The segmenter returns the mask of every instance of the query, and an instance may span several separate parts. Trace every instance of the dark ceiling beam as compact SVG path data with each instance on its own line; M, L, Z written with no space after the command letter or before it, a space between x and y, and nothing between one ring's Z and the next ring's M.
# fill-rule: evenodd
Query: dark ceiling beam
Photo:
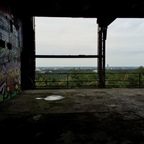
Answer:
M11 10L13 14L19 17L27 16L48 17L67 17L82 18L80 17L87 18L98 18L97 22L101 25L103 26L107 26L117 18L144 18L144 0L115 0L117 1L110 0L104 1L106 0L96 0L98 1L92 0L75 0L77 1L71 0L51 0L43 2L39 1L36 1L30 4L24 1L20 1L20 5L16 0L1 0L0 6L1 5L5 5L11 7Z

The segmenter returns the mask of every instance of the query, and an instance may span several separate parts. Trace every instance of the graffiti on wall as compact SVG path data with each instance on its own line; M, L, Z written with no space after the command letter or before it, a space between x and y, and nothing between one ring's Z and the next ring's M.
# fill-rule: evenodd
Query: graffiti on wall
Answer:
M20 92L20 54L18 49L17 48L13 48L13 50L11 50L4 48L0 48L0 100L1 102L10 98L14 96L18 93Z
M21 88L21 84L20 79L21 74L20 67L21 67L20 62L20 54L22 46L22 28L21 21L14 17L9 9L9 8L0 7L0 102L7 100L16 95L20 92Z

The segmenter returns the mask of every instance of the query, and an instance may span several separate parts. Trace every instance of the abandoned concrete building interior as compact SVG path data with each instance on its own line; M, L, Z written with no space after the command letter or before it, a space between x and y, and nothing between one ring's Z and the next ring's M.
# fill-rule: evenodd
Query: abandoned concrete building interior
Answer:
M144 92L143 88L139 89L105 89L105 55L107 32L108 26L117 18L144 18L144 0L127 0L127 2L122 0L115 1L109 0L105 1L101 0L96 1L92 0L79 0L75 1L57 0L52 0L45 3L37 3L36 1L34 6L29 5L22 0L20 7L16 2L6 1L0 2L0 130L1 140L7 142L13 142L20 143L24 142L39 143L43 143L46 141L51 144L93 144L97 143L104 144L144 144ZM34 17L72 17L95 18L97 19L96 24L98 24L98 44L97 48L98 55L94 55L97 59L98 75L98 89L77 90L73 89L69 90L35 90L35 24ZM65 97L60 101L53 102L38 100L38 98L44 99L42 98L49 95L61 95Z

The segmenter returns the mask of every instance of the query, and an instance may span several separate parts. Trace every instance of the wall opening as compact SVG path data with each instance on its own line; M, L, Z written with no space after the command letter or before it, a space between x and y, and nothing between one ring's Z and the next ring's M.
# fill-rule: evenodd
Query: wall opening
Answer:
M77 82L79 85L79 80L75 83L73 81L76 75L72 73L75 71L79 72L79 78L86 77L80 73L84 70L87 72L86 69L92 71L91 69L97 70L97 27L95 18L62 18L40 17L35 17L36 51L36 78L35 87L46 88L68 88L73 87ZM67 74L71 71L71 75Z
M36 55L54 55L58 56L63 55L79 55L97 55L97 32L96 19L94 18L61 18L41 17L35 17L35 24L36 44ZM58 58L60 59L47 58L49 59L43 58L37 58L36 61L36 67L41 67L63 66L80 66L95 66L96 68L96 59L86 59L88 58L82 60L78 59L70 59L62 58L64 59Z

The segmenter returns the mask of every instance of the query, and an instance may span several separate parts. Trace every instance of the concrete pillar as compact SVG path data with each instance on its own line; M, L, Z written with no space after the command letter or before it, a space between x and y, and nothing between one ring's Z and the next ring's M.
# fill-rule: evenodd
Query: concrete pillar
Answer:
M105 27L99 26L99 23L98 25L98 57L97 61L98 75L98 88L105 88L105 44L107 31L107 27Z
M22 90L25 90L34 89L35 83L35 22L33 17L24 17L22 18L23 26L23 48L21 54L21 84Z

